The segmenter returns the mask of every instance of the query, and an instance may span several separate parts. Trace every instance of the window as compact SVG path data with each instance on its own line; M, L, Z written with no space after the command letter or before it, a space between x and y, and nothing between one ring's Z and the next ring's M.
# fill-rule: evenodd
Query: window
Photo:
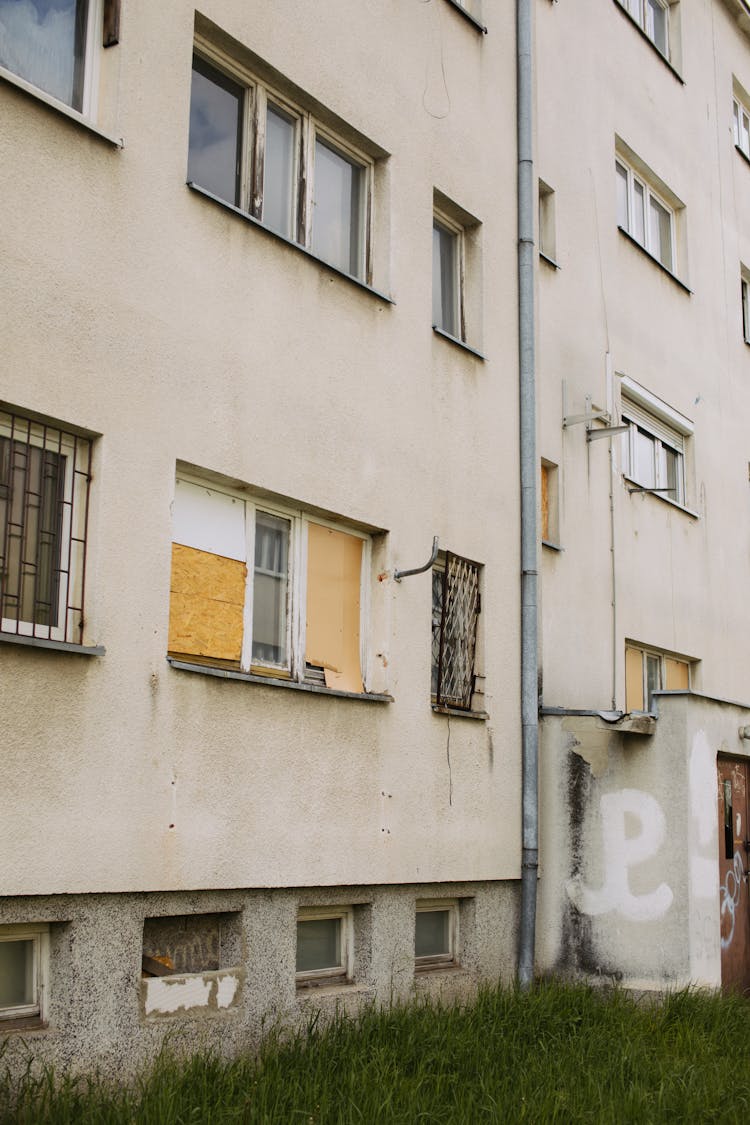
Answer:
M456 900L419 901L416 906L415 927L415 964L417 969L425 969L457 965L458 933L458 904Z
M538 225L539 251L542 256L554 264L556 257L555 195L554 190L541 180L538 182L538 202L539 206Z
M632 382L623 380L623 393L621 405L622 422L630 427L623 437L623 473L640 489L656 492L682 506L686 503L685 459L686 439L692 432L692 424L683 416Z
M45 1019L45 980L47 971L49 928L45 925L0 925L0 1021L8 1020L36 1018L41 1020Z
M690 689L690 665L688 661L669 656L658 651L627 645L625 652L626 694L626 711L631 712L644 712L652 710L652 696L654 691L669 690L681 690L686 691Z
M304 246L321 259L359 280L369 280L368 238L373 162L367 155L326 128L315 116L265 84L204 43L193 61L190 118L188 180L246 212L283 237Z
M94 83L92 74L95 64L97 45L102 39L102 7L106 0L0 0L0 66L78 112L90 114Z
M669 57L669 0L621 0L628 11L657 48L665 57Z
M541 536L543 543L550 545L558 545L560 541L558 511L558 466L542 459L541 468Z
M296 964L296 982L298 987L310 987L316 985L348 982L352 977L352 953L353 949L352 932L352 912L348 909L301 909L297 923Z
M733 100L733 120L734 142L736 146L750 160L750 112L746 106L736 97Z
M618 157L616 161L617 189L617 221L619 226L629 234L670 272L675 272L676 252L675 244L674 211L647 183L645 179Z
M432 679L431 694L434 705L470 710L475 683L475 660L477 621L480 610L479 565L447 551L432 569Z
M750 270L747 270L743 267L741 279L741 300L742 314L743 336L745 342L750 344Z
M433 326L460 340L464 339L461 278L462 272L462 231L446 218L436 216L433 221Z
M91 473L91 441L45 422L40 422L0 409L0 629L5 633L80 644L82 640L84 579L89 489Z
M256 500L243 491L177 478L174 506L169 641L169 655L263 675L310 681L346 692L363 693L363 653L370 564L370 538L364 533L335 526L296 509Z

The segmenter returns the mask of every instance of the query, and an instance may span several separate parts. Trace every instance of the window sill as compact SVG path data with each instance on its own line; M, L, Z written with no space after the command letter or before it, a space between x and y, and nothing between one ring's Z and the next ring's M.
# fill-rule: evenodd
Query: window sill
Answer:
M375 703L390 703L395 701L389 693L355 693L329 688L322 685L242 672L179 660L173 657L167 656L167 661L175 670L192 672L209 676L258 684L268 687L284 689Z
M696 520L700 519L700 513L697 512L676 501L664 494L654 491L643 490L645 491L635 491L628 494L631 496L650 496L660 501L681 512L692 519ZM626 486L631 485L638 489L646 488L635 480L623 473L623 480Z
M479 359L485 361L485 355L469 345L464 341L447 332L438 326L433 324L433 332L439 336Z
M47 649L87 656L103 656L106 650L103 645L87 646L66 642L12 633L0 632L0 643L16 644L21 646Z
M658 259L631 234L625 228L618 224L618 230L627 240L651 261L686 293L692 296L693 292L688 285L684 282Z
M485 721L489 719L489 714L485 711L465 710L435 703L431 703L431 709L436 714L446 715L452 717Z
M46 1031L48 1027L47 1021L38 1016L28 1016L5 1020L0 1020L0 1036L13 1032L26 1033L32 1031Z
M622 0L614 0L615 4L622 14L636 30L642 38L651 48L677 81L684 86L685 82L681 75L666 56L662 52L637 21L623 5Z
M551 268L557 271L561 269L561 267L557 261L553 258L546 254L541 250L539 250L539 259L547 264Z
M461 4L456 0L446 0L460 15L470 23L479 31L483 34L487 34L487 27Z
M192 191L204 197L243 220L274 240L291 248L343 279L387 304L395 305L394 299L351 274L319 257L306 247L295 241L273 230L247 212L223 199L194 182L188 182L187 187Z
M454 960L448 960L443 962L437 961L427 962L423 964L415 963L415 975L420 975L428 973L463 972L465 971L461 965Z
M541 542L542 546L558 553L563 552L564 549L561 544L548 540L542 539Z
M325 986L309 988L306 984L296 986L296 1000L305 1005L330 998L334 999L345 996L353 996L374 997L374 989L370 986L350 981L346 983L329 982Z
M735 144L735 148L745 162L746 161L750 166L750 157L739 145Z
M41 103L50 109L67 118L90 133L114 147L122 149L124 145L123 139L107 133L77 111L5 68L0 66L0 79L6 83L15 87L36 101Z

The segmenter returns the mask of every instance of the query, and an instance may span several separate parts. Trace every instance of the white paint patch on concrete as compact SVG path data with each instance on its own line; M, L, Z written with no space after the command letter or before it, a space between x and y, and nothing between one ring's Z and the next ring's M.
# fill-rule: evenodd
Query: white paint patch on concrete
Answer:
M568 894L575 906L584 914L598 915L614 911L631 921L642 922L656 921L668 911L673 901L673 891L664 881L650 893L635 895L631 892L629 882L629 868L655 857L666 839L666 821L661 807L654 797L645 792L633 788L602 795L600 805L604 867L604 885L598 890L592 890L577 880L570 880L566 886ZM628 832L627 818L634 820L638 828L637 832Z
M230 1007L234 1001L239 987L239 978L233 975L227 975L217 979L216 998L217 1007L221 1009Z
M691 821L688 842L690 885L689 927L690 973L692 981L715 986L720 980L720 925L718 913L719 891L719 875L716 842L717 818L717 788L716 755L703 728L693 733L689 764L689 796Z
M180 1010L186 1010L208 1006L213 982L200 974L181 977L164 977L145 980L145 1015L163 1015L172 1014Z

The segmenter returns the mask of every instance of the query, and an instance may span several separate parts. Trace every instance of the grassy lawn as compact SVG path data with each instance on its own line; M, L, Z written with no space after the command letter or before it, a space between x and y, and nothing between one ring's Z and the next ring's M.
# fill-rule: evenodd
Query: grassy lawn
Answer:
M313 1027L291 1039L267 1043L259 1058L249 1056L227 1063L206 1055L181 1063L163 1056L134 1088L111 1091L95 1080L72 1080L45 1074L27 1078L15 1092L18 1104L10 1108L11 1084L0 1075L0 1125L136 1125L216 1125L227 1122L272 1122L308 1125L456 1122L602 1123L705 1122L750 1123L750 1004L746 1000L686 992L672 994L660 1007L617 991L606 995L583 988L548 985L524 995L512 990L486 990L473 1005L458 1009L421 1005L365 1014L357 1023L342 1018L323 1030Z

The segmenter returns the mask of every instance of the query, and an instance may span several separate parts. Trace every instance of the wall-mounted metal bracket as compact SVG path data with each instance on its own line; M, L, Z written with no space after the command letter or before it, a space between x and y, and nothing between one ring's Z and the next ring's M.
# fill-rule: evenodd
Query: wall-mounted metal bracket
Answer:
M630 494L637 493L662 493L677 492L676 488L672 487L665 487L657 488L641 486L627 486L627 490Z
M563 418L563 428L582 423L590 423L597 420L604 420L609 418L608 412L603 410L602 411L590 412L574 415L565 415Z
M425 572L433 566L437 558L439 545L439 540L436 535L433 540L432 552L430 557L424 565L418 568L403 570L396 569L393 574L394 580L400 582L403 577L411 576Z
M586 433L586 438L587 442L610 437L629 431L629 425L618 425L616 426L607 426L596 429L588 429Z

